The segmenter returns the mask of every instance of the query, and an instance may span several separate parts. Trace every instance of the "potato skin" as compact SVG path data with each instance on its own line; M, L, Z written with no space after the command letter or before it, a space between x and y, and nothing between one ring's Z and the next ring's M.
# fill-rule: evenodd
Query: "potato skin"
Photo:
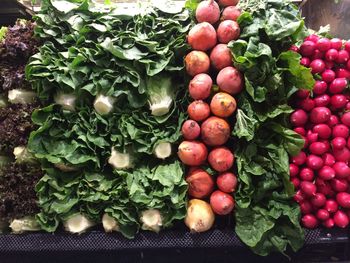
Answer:
M210 95L213 82L211 78L208 74L204 73L202 73L197 75L190 81L188 89L191 97L196 100L203 100L207 99Z
M209 153L208 157L208 161L211 167L215 170L219 172L224 172L232 168L234 161L234 156L232 152L226 147L218 147L214 149Z
M208 196L213 192L215 183L211 175L210 175L205 171L201 169L197 169L187 175L186 182L188 183L189 187L188 191L189 195L195 198L200 198L198 199L204 198Z
M212 116L207 119L202 123L201 128L201 138L204 143L209 146L220 146L226 143L228 140L230 136L230 127L226 120L223 119L218 117Z
M210 204L215 214L222 215L227 215L227 214L231 213L234 208L235 204L235 202L232 196L219 190L217 190L212 193L210 197Z
M194 120L198 122L202 121L206 119L210 116L210 109L209 105L205 102L201 100L195 100L197 101L193 101L188 107L187 111L190 118L190 119Z
M243 79L242 74L235 68L230 66L223 69L218 73L217 78L217 83L221 91L227 92L231 95L233 95L237 94L241 92L243 88Z
M201 51L198 51L194 50L187 54L185 58L185 62L186 70L189 75L194 77L196 75L201 73L205 73L209 71L210 64L210 60L208 56L205 52Z
M183 163L187 165L194 166L199 166L204 163L207 159L208 152L206 147L202 142L194 141L184 141L179 145L178 150L178 156Z
M235 111L237 107L237 104L235 98L228 94L229 93L220 92L216 94L215 94L212 99L210 105L211 112L215 115L223 118L231 116Z
M183 123L181 131L183 136L186 140L193 140L197 138L200 134L200 127L198 123L196 121L192 120L187 120Z

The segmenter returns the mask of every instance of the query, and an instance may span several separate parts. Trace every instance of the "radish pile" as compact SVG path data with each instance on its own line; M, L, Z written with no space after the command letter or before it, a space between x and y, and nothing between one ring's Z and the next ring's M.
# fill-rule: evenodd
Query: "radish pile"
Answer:
M344 228L349 225L350 215L350 138L349 134L350 122L350 93L346 90L350 76L350 41L345 42L338 38L330 39L311 35L304 40L299 49L293 45L292 49L302 55L301 64L310 68L316 80L313 91L301 90L296 93L294 104L296 110L289 116L295 132L299 133L305 140L305 147L297 156L291 157L290 170L291 180L297 191L294 198L299 204L303 216L301 220L304 227L309 228L314 228L321 224L327 228L337 227Z
M192 78L189 84L189 94L193 100L187 108L189 119L184 122L182 128L182 133L185 140L179 145L178 154L180 160L189 167L186 179L189 186L189 196L196 199L209 199L210 205L213 212L218 215L226 215L232 212L235 203L232 195L237 185L237 178L233 172L234 154L229 148L228 143L233 126L232 116L236 110L236 101L233 96L239 93L243 87L242 74L233 66L231 50L226 45L232 40L237 40L241 31L236 21L241 11L236 7L237 1L217 1L210 0L200 2L196 10L196 18L198 23L189 31L188 42L193 50L185 58L186 71ZM204 228L197 226L187 218L193 214L188 212L188 216L185 221L192 231L199 232L208 230L211 226ZM217 174L216 178L205 169L200 167L208 164ZM198 206L204 202L191 202L189 206L188 211L194 206ZM214 79L220 91L213 94ZM207 206L203 211L209 211ZM224 8L220 11L220 6Z

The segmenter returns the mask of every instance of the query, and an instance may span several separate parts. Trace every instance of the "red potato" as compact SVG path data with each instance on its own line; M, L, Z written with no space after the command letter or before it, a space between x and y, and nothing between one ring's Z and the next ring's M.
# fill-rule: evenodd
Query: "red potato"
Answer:
M191 51L185 58L185 62L186 70L189 75L194 76L201 73L205 73L209 71L210 64L210 60L208 56L205 52L199 51Z
M241 12L240 8L239 8L235 6L229 6L225 8L222 13L221 20L230 20L237 21L237 18L240 16Z
M216 117L212 116L214 117L210 117L202 123L201 128L201 136L202 140L206 145L211 146L220 146L226 143L228 140L230 136L230 127L229 125L224 119Z
M222 43L226 44L233 40L237 40L239 38L240 32L240 28L237 22L232 20L225 20L220 23L217 29L217 37L219 42Z
M217 34L214 28L210 23L206 22L202 22L202 23L197 24L189 31L188 35L188 39L187 39L189 44L192 48L193 49L201 51L206 51L213 48L216 45L217 41Z
M228 94L223 92L219 92L214 95L210 103L210 108L212 113L217 116L219 117L223 117L223 118L231 116L235 111L237 107L236 101L232 96Z
M233 64L232 60L233 58L230 49L228 48L226 44L217 44L213 49L210 54L210 58L211 64L216 70L220 70L226 67L234 65Z
M205 171L201 169L197 169L187 175L186 179L186 183L187 181L189 187L188 190L189 195L195 198L204 198L208 196L212 193L214 189L215 183L211 175L210 175Z
M206 147L203 143L196 141L184 141L179 145L178 150L178 156L181 161L185 164L191 166L197 166L201 165L206 161L208 154L207 148Z
M198 123L196 121L192 120L187 120L183 123L182 127L181 132L182 130L182 134L186 140L193 140L197 138L200 134L200 127Z
M207 22L211 24L213 24L217 22L219 20L220 16L220 9L218 4L213 0L207 0L199 3L196 9L196 15L195 13L196 18L199 23L203 22Z
M228 194L218 190L212 193L210 197L210 204L214 212L215 213L219 215L226 215L232 212L233 209L235 205L235 202L232 196Z
M237 178L234 173L228 172L224 172L217 177L216 183L219 189L220 190L226 193L231 193L235 192L237 186L238 180L237 182Z
M195 100L197 101L193 101L188 107L187 111L190 118L190 119L200 122L198 121L202 121L206 119L210 116L210 109L209 105L205 102L201 100Z
M237 94L241 92L243 88L243 81L242 74L235 68L230 66L223 69L218 73L217 78L217 83L221 91L227 92L231 95L233 95Z
M238 4L239 0L219 0L218 2L220 6L226 7L229 6L236 6Z
M228 170L233 166L234 160L234 155L228 148L224 147L217 147L219 148L215 148L209 153L208 157L208 161L211 167L215 170L219 172L224 172Z
M192 98L196 100L203 100L207 99L210 95L213 82L211 78L208 74L202 73L197 75L190 81L189 86L189 93Z

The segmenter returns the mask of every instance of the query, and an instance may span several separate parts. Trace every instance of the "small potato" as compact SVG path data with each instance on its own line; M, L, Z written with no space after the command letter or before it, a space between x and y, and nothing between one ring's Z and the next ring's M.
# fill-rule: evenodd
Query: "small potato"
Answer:
M210 204L215 214L222 215L226 215L232 212L233 209L235 205L235 202L232 196L228 194L218 190L214 192L213 192L210 197Z
M206 119L210 116L210 109L209 105L205 102L201 100L195 100L197 101L193 101L188 107L188 109L187 111L189 115L190 119L197 121L202 121Z
M199 166L203 164L206 161L208 153L206 146L202 143L197 141L184 141L179 145L178 150L178 156L181 161L185 164L191 166Z
M193 140L197 138L200 134L200 127L198 123L196 121L192 120L187 120L183 123L182 127L181 132L182 130L182 134L186 140Z
M202 123L201 128L201 138L204 143L209 146L219 146L225 144L228 140L230 136L230 127L229 125L224 119L212 116L213 117L210 117Z
M191 51L185 58L185 64L187 73L191 76L194 76L201 73L205 73L209 71L210 64L210 60L208 56L205 52L201 51Z
M208 157L208 161L211 167L215 170L219 172L223 172L228 170L233 167L234 160L234 156L233 154L228 148L224 147L217 147L219 148L215 148L209 153Z
M223 118L231 116L235 111L237 106L236 101L232 96L227 93L222 92L218 92L220 93L215 94L211 101L210 106L211 112L215 115Z

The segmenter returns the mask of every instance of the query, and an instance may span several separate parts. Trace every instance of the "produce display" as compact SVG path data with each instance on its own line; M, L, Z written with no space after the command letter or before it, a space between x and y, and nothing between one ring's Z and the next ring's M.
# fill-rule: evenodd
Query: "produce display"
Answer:
M120 232L125 238L134 238L142 229L156 232L183 224L190 232L201 233L223 225L217 223L227 219L241 241L255 253L264 256L276 251L284 254L288 248L297 251L304 245L304 228L327 227L348 227L350 218L350 95L348 91L350 76L350 41L333 38L324 30L312 33L306 27L297 7L286 0L189 0L182 6L171 1L155 1L151 4L126 9L119 5L99 4L89 0L42 0L41 11L33 18L34 22L18 21L16 25L0 29L0 229L15 232L36 231L81 233L93 228L111 232Z

